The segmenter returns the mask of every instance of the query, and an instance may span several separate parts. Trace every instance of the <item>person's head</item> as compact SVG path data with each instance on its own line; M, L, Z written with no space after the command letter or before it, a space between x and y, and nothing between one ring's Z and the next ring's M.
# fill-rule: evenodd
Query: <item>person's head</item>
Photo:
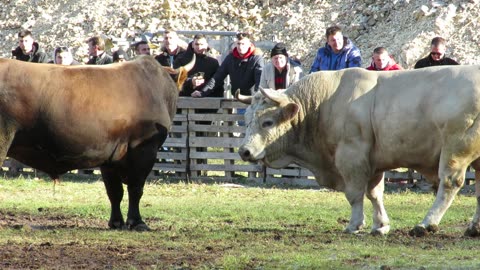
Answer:
M150 47L147 41L142 40L142 41L137 42L135 45L135 51L136 55L150 55Z
M119 63L123 62L128 61L128 57L125 51L121 49L116 50L118 51L113 52L112 57L113 58L113 62L118 63Z
M66 65L71 65L73 61L73 56L69 48L64 46L59 46L61 47L57 47L54 51L54 62L55 64Z
M276 69L280 71L284 69L288 62L288 55L287 51L286 46L284 43L280 42L281 43L278 43L272 48L271 53L271 60L273 65Z
M385 47L378 47L374 49L372 57L372 61L373 61L376 68L379 69L385 69L388 65L391 59L389 54Z
M250 34L246 33L238 33L236 36L237 40L236 41L236 47L239 54L242 55L246 54L250 48L252 43L251 42L251 38Z
M440 60L444 57L446 50L446 40L441 37L436 37L432 39L431 44L431 50L430 54L431 58L435 61L439 61Z
M326 34L327 44L331 47L335 54L339 52L343 49L344 45L344 37L342 33L342 29L338 26L332 26L326 29Z
M29 53L33 50L33 46L34 40L32 33L28 30L23 30L18 33L18 38L19 46L24 53Z
M95 36L93 37L92 37L87 40L88 48L88 52L90 56L98 56L98 55L102 54L105 49L105 43L104 39L99 36Z
M199 34L195 35L193 40L192 47L195 54L197 54L202 55L207 53L208 49L208 42L205 35L203 34Z
M164 33L163 42L164 46L167 50L170 53L175 51L178 47L179 40L178 36L176 32L171 30L166 30Z

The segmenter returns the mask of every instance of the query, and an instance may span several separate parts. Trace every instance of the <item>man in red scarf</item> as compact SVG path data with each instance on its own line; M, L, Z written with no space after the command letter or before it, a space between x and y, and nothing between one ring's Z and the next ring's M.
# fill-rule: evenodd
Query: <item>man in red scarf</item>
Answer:
M240 33L236 35L236 45L231 52L222 63L214 75L201 90L194 91L191 97L200 97L209 96L212 91L216 88L218 84L224 84L224 80L229 74L231 83L231 91L233 96L237 89L240 89L241 94L246 95L251 95L258 90L262 71L264 64L263 58L252 43L250 35L246 33Z
M372 61L371 65L366 70L381 71L399 70L403 70L403 68L398 64L395 61L389 54L385 47L376 47L373 52Z

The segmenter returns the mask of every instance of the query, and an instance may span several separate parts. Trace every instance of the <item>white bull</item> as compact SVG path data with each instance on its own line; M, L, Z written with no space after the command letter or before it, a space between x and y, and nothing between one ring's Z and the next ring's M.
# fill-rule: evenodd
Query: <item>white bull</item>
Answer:
M350 221L345 231L356 234L364 225L363 201L365 194L373 206L373 219L372 234L385 234L389 232L389 220L383 204L384 183L383 178L384 171L400 167L412 168L426 176L438 189L435 202L421 223L411 230L411 235L421 236L438 230L438 225L463 183L467 167L470 163L476 170L480 170L480 66L452 66L405 71L375 72L357 68L338 71L317 72L306 77L283 92L263 89L253 97L237 95L237 99L250 104L245 115L247 126L245 139L238 152L244 160L253 162L260 161L273 168L280 168L295 163L312 171L320 185L344 191L352 209ZM480 195L477 187L477 210L465 234L472 236L480 236Z

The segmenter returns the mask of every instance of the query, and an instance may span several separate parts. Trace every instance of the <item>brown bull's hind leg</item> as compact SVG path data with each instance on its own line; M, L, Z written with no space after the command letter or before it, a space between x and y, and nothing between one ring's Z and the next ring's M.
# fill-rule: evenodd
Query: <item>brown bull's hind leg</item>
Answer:
M125 223L121 212L120 205L123 198L124 190L123 191L122 180L121 175L112 167L104 165L106 166L101 166L101 170L102 176L111 205L111 214L110 219L108 224L111 229L126 229Z

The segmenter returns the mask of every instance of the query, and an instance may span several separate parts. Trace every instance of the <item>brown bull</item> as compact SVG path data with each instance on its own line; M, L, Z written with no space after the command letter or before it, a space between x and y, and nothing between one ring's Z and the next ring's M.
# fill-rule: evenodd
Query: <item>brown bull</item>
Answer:
M46 64L34 64L8 59L0 59L0 163L7 156L14 158L27 165L45 172L54 179L73 169L100 167L107 193L111 203L110 228L128 228L138 230L149 230L140 215L139 206L146 178L154 164L158 149L165 141L175 113L178 94L177 86L168 73L173 70L165 70L151 57L142 57L134 61L103 66L65 66ZM123 196L122 182L128 186L129 204L126 225L119 207ZM185 68L180 68L180 85L185 78L185 71L193 66L192 62Z

